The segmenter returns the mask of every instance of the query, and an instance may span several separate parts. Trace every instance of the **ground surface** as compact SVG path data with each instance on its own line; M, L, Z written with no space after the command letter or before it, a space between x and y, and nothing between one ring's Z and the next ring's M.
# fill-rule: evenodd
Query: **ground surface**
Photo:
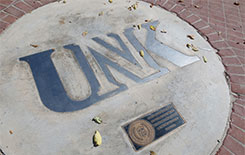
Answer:
M232 1L225 0L209 1L190 1L184 0L183 2L173 1L167 1L148 1L160 6L172 12L176 13L183 19L198 29L203 36L207 37L213 47L219 50L218 54L222 57L223 64L225 65L227 74L230 80L231 90L236 100L232 103L233 105L231 117L230 127L224 140L218 154L244 154L244 139L245 134L244 131L245 127L244 118L245 113L244 110L245 97L244 74L244 66L245 62L244 53L244 46L245 6L244 1L238 1L240 5L234 5ZM4 31L4 29L10 25L23 15L35 9L53 1L44 1L46 0L34 1L30 0L20 1L0 0L0 32Z

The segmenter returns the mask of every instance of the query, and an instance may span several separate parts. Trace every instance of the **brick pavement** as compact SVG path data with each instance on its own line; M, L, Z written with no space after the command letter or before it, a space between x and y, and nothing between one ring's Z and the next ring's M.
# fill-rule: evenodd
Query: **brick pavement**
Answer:
M217 49L219 54L226 69L226 73L232 94L236 100L233 103L232 112L230 118L230 125L221 147L216 154L219 155L245 155L245 0L143 0L145 1L161 7L169 11L177 14L181 18L196 28L202 36L206 38L215 49ZM37 8L58 0L0 0L0 33L4 31L5 29L19 18ZM235 5L234 2L238 2Z

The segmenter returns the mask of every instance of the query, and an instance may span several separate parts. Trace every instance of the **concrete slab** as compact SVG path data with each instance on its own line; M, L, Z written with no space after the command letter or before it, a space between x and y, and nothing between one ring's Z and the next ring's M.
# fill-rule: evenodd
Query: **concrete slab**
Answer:
M0 99L0 148L7 154L124 154L147 154L151 149L160 154L210 154L217 144L217 140L222 138L229 114L230 104L229 90L223 74L224 68L212 47L190 26L172 14L156 7L151 8L145 2L139 2L136 10L129 11L128 8L137 1L116 1L112 3L98 0L85 1L73 0L66 3L53 3L38 9L20 19L0 36ZM186 122L184 126L155 141L136 153L121 126L150 112L158 109L171 103L173 103ZM102 136L103 144L98 147L93 147L92 138L95 130L99 130ZM100 116L104 123L98 125L90 120L95 116ZM195 45L200 51L194 52L185 46L189 43ZM144 58L139 55L140 49L144 51ZM195 39L191 40L185 36L194 35ZM156 32L149 29L152 25L156 27ZM204 55L209 62L204 63L202 59ZM141 23L143 28L132 27ZM86 36L82 36L82 32L88 32ZM168 33L160 33L164 29ZM30 44L39 46L34 48ZM151 20L149 23L144 20ZM103 15L99 16L102 11Z

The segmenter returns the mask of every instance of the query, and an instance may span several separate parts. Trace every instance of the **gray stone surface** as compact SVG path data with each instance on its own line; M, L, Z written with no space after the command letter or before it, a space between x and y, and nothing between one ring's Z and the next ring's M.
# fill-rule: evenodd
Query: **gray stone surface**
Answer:
M230 106L229 90L223 74L224 69L214 49L197 33L195 29L172 14L156 7L150 8L148 4L140 1L136 10L129 11L127 8L136 2L122 0L111 3L99 0L82 1L78 0L68 0L67 3L53 3L38 9L20 19L4 32L0 37L0 148L7 154L31 155L36 154L44 155L51 154L81 154L85 155L118 154L126 155L135 154L148 154L151 149L161 155L183 155L210 154L217 144L217 140L222 138L227 122ZM54 112L46 108L41 101L29 65L25 62L20 62L18 58L46 50L55 48L56 52L52 56L53 61L69 97L75 100L85 99L91 93L90 87L83 73L71 53L63 50L62 46L72 43L79 45L87 57L102 86L99 93L103 94L117 87L109 82L87 49L88 45L99 50L102 54L112 58L129 70L142 77L155 72L139 55L123 34L124 29L143 23L147 18L160 21L156 31L156 38L163 43L187 55L198 56L200 60L184 67L179 67L163 58L151 53L151 55L159 65L168 68L170 72L149 82L138 84L112 69L110 69L117 80L127 85L129 89L119 94L101 101L85 109L73 112L63 113ZM135 152L132 147L127 136L121 126L142 115L166 105L173 102L177 109L186 121L185 125L147 146L143 150ZM119 48L121 47L116 42L105 35L112 32L118 34L127 45L136 59L144 66L142 71L119 56L111 53L91 40L91 38L99 36ZM103 144L97 148L93 147L92 136L95 130L99 130L103 138ZM135 30L135 34L144 46L147 37L145 29ZM199 52L194 52L185 47L187 43L191 43L199 47ZM100 126L90 120L95 116L100 116L104 122ZM189 34L195 35L195 40L190 40L185 36ZM202 55L208 59L207 63L202 62ZM38 48L33 48L29 44L37 44ZM101 11L105 12L103 16L97 16ZM89 33L85 36L81 36L84 31ZM168 33L160 33L163 28ZM12 130L13 134L8 133Z

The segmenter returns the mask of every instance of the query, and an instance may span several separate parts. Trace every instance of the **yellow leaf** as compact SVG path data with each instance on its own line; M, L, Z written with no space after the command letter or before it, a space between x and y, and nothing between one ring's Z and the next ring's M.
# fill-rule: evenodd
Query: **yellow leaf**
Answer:
M207 58L204 56L202 57L204 62L207 63Z
M156 29L152 24L150 27L151 30L155 31Z
M196 48L192 43L191 46L191 47L194 52L197 52L198 50L197 46Z
M150 151L150 155L157 155L154 151Z
M144 57L144 51L142 50L141 49L139 53L141 57Z
M108 3L112 3L114 1L111 0L107 0L110 2Z
M140 30L141 28L141 24L137 25L138 29Z
M97 116L92 119L92 120L99 124L103 123L102 122L102 119L99 117Z
M102 143L102 138L99 132L100 131L95 131L95 133L93 137L93 140L94 146L100 146Z
M84 37L89 33L85 31L85 32L82 33L82 37L83 35Z
M135 11L137 7L137 5L135 4L133 4L132 7Z

